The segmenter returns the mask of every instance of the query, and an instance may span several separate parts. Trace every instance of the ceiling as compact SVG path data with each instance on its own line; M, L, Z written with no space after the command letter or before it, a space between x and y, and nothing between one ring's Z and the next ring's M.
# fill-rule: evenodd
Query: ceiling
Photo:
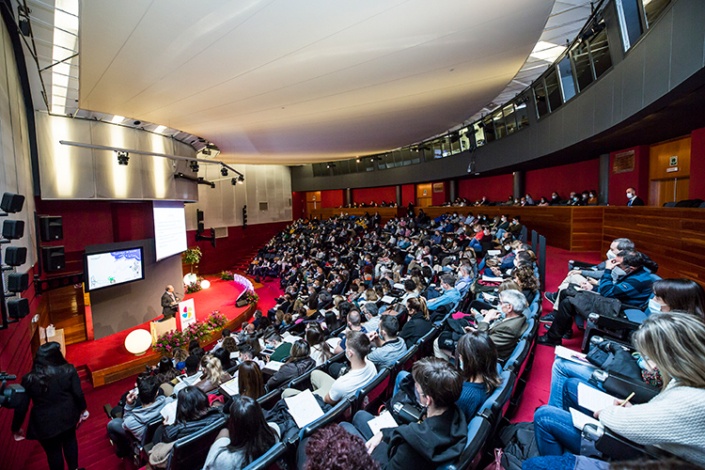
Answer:
M70 62L67 97L72 97L74 85L78 108L155 123L205 138L220 147L220 158L228 162L297 164L333 160L386 151L426 139L468 121L474 115L510 98L551 62L540 58L541 49L552 49L575 36L589 14L589 0L441 0L432 2L421 0L229 0L132 0L128 3L111 0L80 0L76 49L81 54ZM47 3L31 0L33 31L42 49L42 24L49 24ZM64 7L72 0L54 0L56 8ZM39 49L38 69L44 69ZM64 55L73 53L67 44Z

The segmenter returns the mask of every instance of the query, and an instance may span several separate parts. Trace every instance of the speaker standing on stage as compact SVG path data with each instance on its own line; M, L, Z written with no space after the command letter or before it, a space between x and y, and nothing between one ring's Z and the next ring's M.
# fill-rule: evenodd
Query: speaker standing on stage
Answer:
M164 293L161 299L162 313L164 317L164 320L168 319L173 318L178 309L178 299L174 292L174 287L171 285L167 285Z

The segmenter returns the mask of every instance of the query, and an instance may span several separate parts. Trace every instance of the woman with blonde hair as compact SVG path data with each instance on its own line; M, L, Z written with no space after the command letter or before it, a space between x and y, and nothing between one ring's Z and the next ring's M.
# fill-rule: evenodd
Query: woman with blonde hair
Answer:
M705 428L705 323L694 315L682 312L651 314L634 334L633 343L639 353L659 370L663 378L663 388L659 394L644 404L616 404L594 413L601 423L614 432L638 444L658 447L683 459L701 466L705 466L705 448L701 431ZM554 406L545 406L538 409L534 418L538 450L542 456L562 455L565 451L577 454L580 450L580 431L574 428L570 413ZM567 379L564 388L564 408L577 408L577 387L580 379Z
M207 393L219 387L223 383L232 379L231 375L223 370L221 362L218 358L212 355L208 354L201 359L201 369L204 371L200 381L195 384L196 387L206 393Z

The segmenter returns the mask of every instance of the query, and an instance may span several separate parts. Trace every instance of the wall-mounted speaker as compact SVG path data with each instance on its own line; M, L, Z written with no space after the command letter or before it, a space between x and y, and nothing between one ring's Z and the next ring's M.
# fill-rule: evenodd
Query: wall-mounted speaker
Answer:
M15 293L22 292L28 289L29 282L29 278L28 273L10 273L7 278L7 291Z
M2 233L2 237L9 240L18 239L22 238L24 233L24 222L19 220L5 220L3 223Z
M6 265L15 267L20 266L26 262L27 254L27 247L22 247L10 246L5 249L5 255L4 262Z
M61 270L65 267L65 254L63 246L59 246L55 247L42 247L42 258L44 270L48 272L53 272Z
M1 200L0 205L0 209L8 213L12 213L21 212L25 198L25 197L21 195L10 193L4 193Z
M29 304L28 299L24 298L17 299L12 299L7 301L7 305L8 313L11 318L18 319L26 317L29 313Z
M49 242L63 239L63 225L61 216L39 216L40 228L40 234L42 242Z

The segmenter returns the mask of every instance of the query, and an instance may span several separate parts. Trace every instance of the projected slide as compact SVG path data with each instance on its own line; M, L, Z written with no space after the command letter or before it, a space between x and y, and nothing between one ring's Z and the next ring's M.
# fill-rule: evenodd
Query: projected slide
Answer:
M185 211L183 202L153 201L153 214L155 234L155 248L157 261L182 252L187 249Z
M135 281L144 278L144 274L143 253L141 248L136 248L127 250L115 251L106 253L90 254L86 255L89 290L93 290L114 285Z

